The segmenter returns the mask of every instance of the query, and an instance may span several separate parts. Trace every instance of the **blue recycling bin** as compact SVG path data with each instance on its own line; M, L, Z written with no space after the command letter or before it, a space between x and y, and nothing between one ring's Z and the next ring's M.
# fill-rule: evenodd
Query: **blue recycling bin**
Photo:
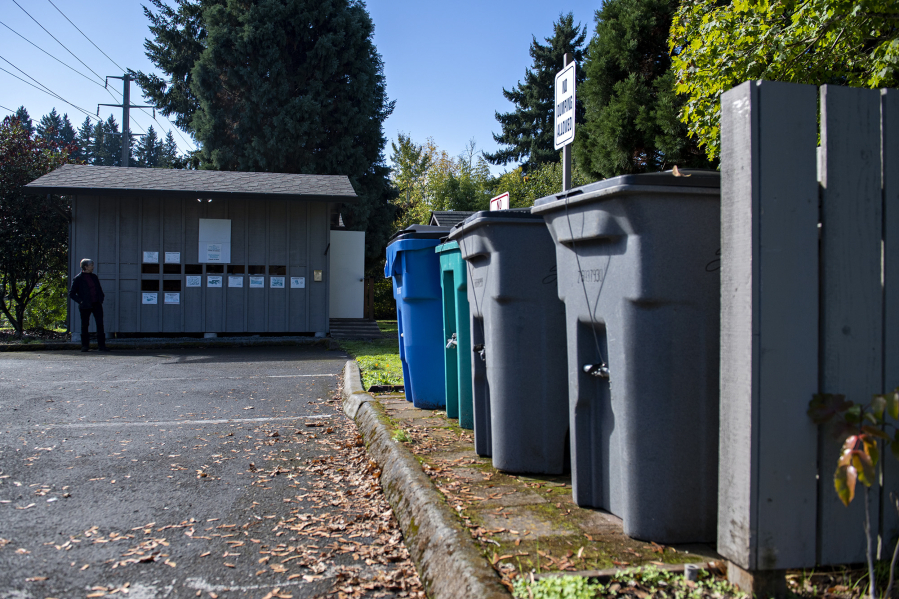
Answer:
M449 232L449 228L420 225L413 225L395 234L387 246L387 260L385 266L385 277L392 278L394 295L396 301L400 354L402 363L406 397L416 408L429 409L444 408L446 404L443 325L443 307L439 256L434 249Z

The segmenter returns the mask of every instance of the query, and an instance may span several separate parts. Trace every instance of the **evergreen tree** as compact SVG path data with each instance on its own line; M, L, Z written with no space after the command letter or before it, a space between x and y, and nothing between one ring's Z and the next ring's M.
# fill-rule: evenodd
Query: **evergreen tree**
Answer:
M46 140L56 142L62 145L68 145L74 142L76 134L74 129L66 114L59 116L54 107L51 112L41 118L36 127L36 132L38 136Z
M563 68L564 54L571 53L579 66L584 59L583 48L586 36L586 26L574 25L572 12L561 16L553 25L554 33L551 38L545 38L547 45L540 44L533 36L530 51L533 63L530 68L526 69L524 83L519 82L512 90L503 89L503 95L516 106L514 112L502 113L496 112L495 117L502 127L502 134L493 134L494 141L505 146L494 153L484 153L486 160L497 165L523 161L522 167L526 172L541 164L559 161L559 152L554 149L554 89L556 73ZM575 117L577 123L582 122L583 111L579 103ZM583 69L577 68L577 84L584 80Z
M163 146L151 124L146 133L137 144L135 156L137 160L136 166L151 168L159 167Z
M32 120L28 112L24 106L20 106L16 111L13 118L18 120L25 132L30 136L34 134L34 128Z
M179 152L178 147L171 130L169 130L161 147L160 151L159 166L163 168L175 168L179 157Z
M577 131L574 146L576 158L583 169L594 178L605 178L628 173L651 172L667 169L673 166L710 167L705 156L688 136L686 126L678 119L684 100L677 97L674 91L675 80L668 48L667 39L673 16L678 6L678 0L607 0L597 12L595 35L589 45L585 67L586 81L577 91L578 103L585 106L585 119Z
M42 117L36 126L36 132L39 137L49 141L57 141L60 132L63 126L62 119L54 107L50 113Z
M160 0L151 0L158 12L147 11L155 39L146 43L148 59L169 76L169 83L137 72L136 78L146 94L167 114L177 114L176 123L188 129L201 144L200 167L210 169L348 175L361 201L340 210L349 229L366 230L367 256L370 263L378 258L392 229L394 211L390 200L396 194L389 182L383 151L386 141L381 127L395 105L387 99L381 58L373 43L373 23L361 0L248 0L242 3L220 0L177 0L176 8L170 8Z
M93 155L92 151L93 147L93 141L94 127L89 117L86 117L79 129L76 135L75 140L77 146L72 155L73 162L83 162L87 164L92 164Z
M121 166L121 152L122 136L114 116L110 115L106 121L98 122L94 128L93 142L92 147L93 160L92 164L100 166ZM129 162L130 162L133 151L129 156Z

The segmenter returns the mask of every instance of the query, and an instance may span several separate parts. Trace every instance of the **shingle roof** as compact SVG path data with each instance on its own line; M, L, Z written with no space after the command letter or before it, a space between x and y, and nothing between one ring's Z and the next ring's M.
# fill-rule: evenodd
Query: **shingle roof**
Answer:
M354 202L359 200L347 176L339 175L309 175L274 173L163 169L131 167L113 167L78 165L65 165L24 186L28 192L74 195L98 195L183 196L218 199L266 196L283 199Z
M444 227L451 227L458 223L463 221L474 213L473 211L435 211L431 213L429 224L432 225Z

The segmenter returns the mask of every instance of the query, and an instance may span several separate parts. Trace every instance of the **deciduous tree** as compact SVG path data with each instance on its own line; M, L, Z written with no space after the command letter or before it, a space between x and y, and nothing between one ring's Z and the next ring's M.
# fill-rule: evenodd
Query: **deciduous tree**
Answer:
M57 196L29 195L24 189L25 185L67 162L72 148L32 135L16 118L6 117L0 125L0 310L16 331L16 336L21 338L25 325L26 310L33 299L52 288L51 282L66 272L69 212L68 202Z
M744 0L723 3L716 0L687 0L679 7L671 29L669 44L673 57L677 90L686 100L680 116L711 158L720 153L720 97L723 92L747 80L762 79L819 85L834 84L862 87L895 87L899 82L899 8L894 0L770 0L759 2Z

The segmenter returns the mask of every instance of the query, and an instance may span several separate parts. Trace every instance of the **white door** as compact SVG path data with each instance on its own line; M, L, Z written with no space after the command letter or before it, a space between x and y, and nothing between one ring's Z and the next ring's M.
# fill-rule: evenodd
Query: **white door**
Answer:
M329 255L330 259L330 318L363 318L364 304L365 232L355 231L331 231Z

